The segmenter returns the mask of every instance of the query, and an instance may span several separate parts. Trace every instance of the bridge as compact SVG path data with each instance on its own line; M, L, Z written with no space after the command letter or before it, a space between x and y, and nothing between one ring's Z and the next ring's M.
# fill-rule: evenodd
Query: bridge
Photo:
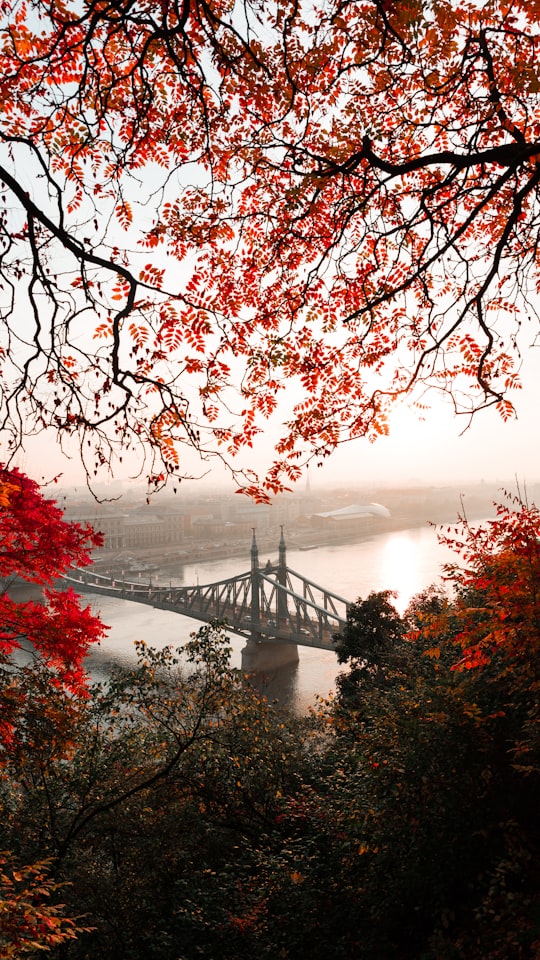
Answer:
M251 548L251 566L249 571L221 581L204 585L182 586L168 586L114 579L80 569L74 570L63 580L78 592L112 596L175 612L202 622L218 619L226 621L228 631L246 638L246 646L242 651L242 670L263 670L298 661L298 645L334 651L333 635L344 629L349 602L287 567L285 542L282 527L278 562L260 567L257 544L254 530Z

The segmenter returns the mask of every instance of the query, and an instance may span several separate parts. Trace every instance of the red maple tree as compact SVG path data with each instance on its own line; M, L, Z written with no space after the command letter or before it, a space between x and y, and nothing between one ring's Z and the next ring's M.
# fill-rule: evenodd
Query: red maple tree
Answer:
M2 466L0 472L0 576L3 588L0 597L0 654L9 654L24 641L30 643L46 662L60 682L72 688L79 688L84 680L83 661L90 645L103 637L106 629L99 618L92 614L89 607L81 607L78 596L70 589L65 590L56 582L74 566L85 566L91 562L89 550L102 543L102 535L85 526L65 521L62 512L54 502L45 498L36 483L16 469L8 469ZM18 579L42 588L43 600L17 600L15 587Z

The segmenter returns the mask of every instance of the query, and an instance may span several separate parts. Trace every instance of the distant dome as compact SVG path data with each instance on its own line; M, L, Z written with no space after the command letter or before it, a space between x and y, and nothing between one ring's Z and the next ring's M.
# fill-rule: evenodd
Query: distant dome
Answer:
M371 512L375 515L387 518L391 516L390 512L387 507L378 503L374 502L367 505L371 508Z
M383 505L376 503L370 503L368 504L353 504L338 510L315 514L315 516L326 519L343 520L343 521L370 516L377 516L386 518L390 517L390 511Z

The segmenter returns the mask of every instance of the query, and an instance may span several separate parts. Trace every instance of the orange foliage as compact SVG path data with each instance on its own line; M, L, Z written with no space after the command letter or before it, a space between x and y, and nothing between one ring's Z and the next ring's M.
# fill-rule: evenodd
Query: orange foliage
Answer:
M537 662L540 651L540 513L537 508L519 501L514 506L498 505L496 519L475 528L464 522L456 534L441 535L440 540L455 549L465 565L447 567L447 576L457 589L455 601L441 615L431 619L430 629L433 635L443 632L449 616L457 626L455 641L463 650L453 669L472 670L486 666L496 659L507 669L528 671ZM436 656L436 650L429 650L427 655Z
M4 287L23 286L34 323L27 363L17 366L21 394L3 393L4 409L20 434L17 401L24 396L29 429L51 424L59 431L80 429L96 440L88 455L108 464L116 451L150 444L168 473L180 471L179 445L224 458L222 439L230 431L229 463L237 464L268 419L279 417L281 395L295 396L266 477L254 479L245 467L246 490L266 496L291 481L290 464L323 459L347 438L385 434L387 405L419 384L466 396L467 410L493 404L505 420L514 413L507 392L517 387L520 319L533 310L538 277L540 97L538 4L523 0L451 0L394 2L333 0L320 8L278 0L267 9L248 1L239 20L230 2L121 6L42 0L35 8L14 0L4 4L0 30L1 139L9 149L0 165L5 190L0 212L6 244L0 265ZM175 406L185 411L183 429L166 432L161 415ZM45 347L37 318L49 309L51 343ZM47 389L56 369L63 387L56 395ZM68 378L59 358L66 347L72 359ZM11 330L16 318L7 310L2 321ZM43 352L53 368L44 373Z
M76 936L85 929L72 920L62 916L62 907L47 902L60 886L49 877L49 863L45 861L23 866L17 863L10 853L0 853L0 959L5 960L15 960L28 955L35 955L38 950L47 951Z

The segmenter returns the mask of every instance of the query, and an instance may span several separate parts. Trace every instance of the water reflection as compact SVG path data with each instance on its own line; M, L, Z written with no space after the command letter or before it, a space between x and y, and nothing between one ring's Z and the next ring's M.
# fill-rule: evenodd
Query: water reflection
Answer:
M250 675L250 683L258 693L262 695L270 702L276 702L286 710L292 713L298 712L306 713L300 706L301 701L298 694L299 664L291 664L279 668L274 671L266 671Z
M450 551L438 544L433 533L434 542L431 546L428 538L423 535L423 531L403 531L386 540L382 545L380 560L382 581L397 592L396 606L402 614L413 597L439 578L441 565L450 559Z

